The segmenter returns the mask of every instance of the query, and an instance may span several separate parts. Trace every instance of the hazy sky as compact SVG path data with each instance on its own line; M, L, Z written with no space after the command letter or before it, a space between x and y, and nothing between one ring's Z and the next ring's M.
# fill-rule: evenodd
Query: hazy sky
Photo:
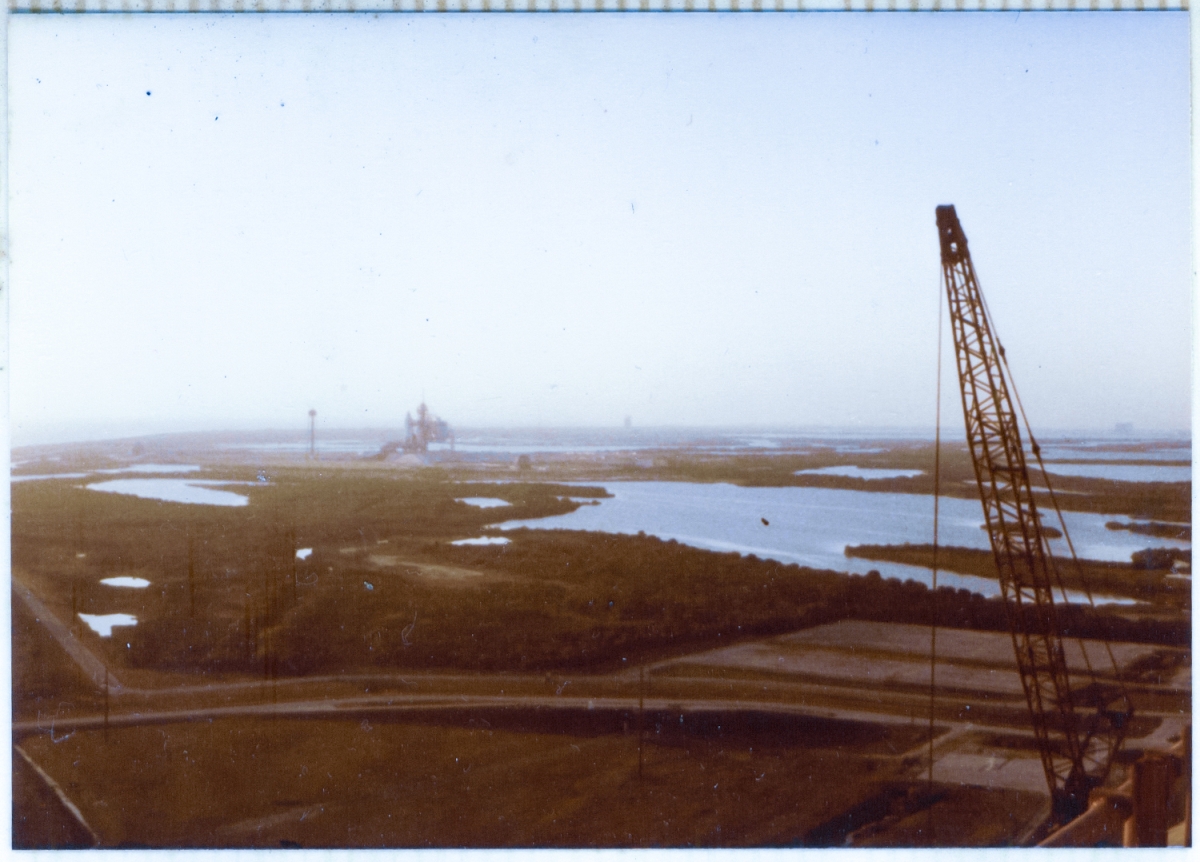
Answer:
M934 206L957 205L983 286L1034 428L1188 428L1190 409L1189 71L1187 14L989 14L197 16L14 16L10 25L11 409L14 442L193 429L305 427L310 406L326 427L395 426L421 399L456 426L671 424L932 426L940 272ZM950 363L945 364L947 424L962 424Z

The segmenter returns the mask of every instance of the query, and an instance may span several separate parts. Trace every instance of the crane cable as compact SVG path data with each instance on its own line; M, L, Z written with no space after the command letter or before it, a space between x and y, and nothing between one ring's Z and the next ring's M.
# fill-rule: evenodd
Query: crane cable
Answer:
M1074 572L1091 608L1095 609L1095 602L1088 579L1079 560L1043 461L1040 449L1033 434L1005 356L1000 353L1035 457L1069 551ZM1089 680L1097 698L1094 705L1097 711L1094 721L1099 722L1101 714L1107 714L1104 704L1099 695L1101 684L1081 635L1073 637L1083 658ZM1126 710L1132 706L1128 691L1121 676L1109 639L1105 637L1101 640L1114 679L1118 698L1124 701ZM1112 761L1102 762L1097 759L1097 755L1088 755L1092 748L1091 741L1099 725L1094 723L1084 736L1081 753L1100 766L1101 772L1097 777L1104 780ZM1049 542L1044 545L1065 606L1070 603Z
M927 790L927 841L933 845L933 779L934 757L934 719L936 688L935 683L937 627L937 591L940 484L940 429L943 334L943 314L940 279L939 278L938 298L938 318L935 429L934 470L933 554L932 558L931 607L930 687L929 692L929 756Z
M1087 598L1089 607L1094 609L1096 605L1090 586L1089 580L1079 560L1043 461L1040 450L1031 430L1015 383L1008 368L1007 360L1002 357L1031 444L1031 448L1036 459L1063 535L1067 543L1072 565L1078 582ZM1128 694L1120 675L1119 669L1109 639L1105 637L1102 641L1120 696L1128 702ZM1093 666L1081 636L1073 638L1077 643L1084 660L1088 675L1093 685L1098 685L1098 675ZM1070 604L1057 565L1052 565L1064 605ZM1047 541L1046 549L1051 560L1055 561L1055 556Z
M1063 535L1066 540L1076 576L1091 608L1096 608L1088 579L1080 563L1042 458L1040 447L1037 443L1025 413L1016 383L1008 364L1006 354L997 333L996 342L1007 380L1011 388L1030 442L1031 450L1036 459ZM1117 665L1109 640L1105 637L1102 641L1122 696L1127 697L1125 687L1121 683ZM1093 683L1097 683L1097 676L1081 637L1072 638L1078 643L1089 676ZM1057 565L1051 565L1052 570L1065 606L1069 601ZM995 335L996 329L985 298L981 292L980 296L984 312L991 330ZM1055 558L1049 542L1045 542L1045 548L1051 560Z

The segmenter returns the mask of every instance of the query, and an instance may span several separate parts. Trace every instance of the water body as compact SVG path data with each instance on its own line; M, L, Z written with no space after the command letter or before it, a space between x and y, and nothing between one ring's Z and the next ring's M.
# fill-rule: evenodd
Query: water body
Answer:
M1100 449L1092 445L1082 444L1076 445L1044 445L1041 456L1047 461L1192 461L1192 447L1172 447L1168 449Z
M318 436L315 447L318 455L322 452L366 455L376 453L380 450L386 441L382 440L341 439L335 440L323 440ZM310 449L311 440L298 441L228 443L218 444L217 448L223 450L238 450L247 451L308 453Z
M432 444L428 447L430 451L484 454L579 454L635 451L658 448L652 444L643 443L636 445L587 445L519 443L474 443L458 442L452 447L449 443Z
M482 508L492 508L510 506L509 501L497 498L481 497L458 498L455 502L462 502L474 506Z
M914 469L863 468L855 466L840 465L831 467L808 469L796 471L794 475L830 475L869 479L909 478L924 474L924 470Z
M150 463L146 464L139 464L116 468L98 470L94 472L105 474L136 473L182 473L195 472L201 469L198 465L160 464Z
M311 548L302 548L297 550L295 555L297 559L302 560L306 559L312 555L313 549Z
M107 586L129 588L145 588L150 585L150 581L142 578L127 576L118 576L101 579L100 583Z
M522 454L550 456L571 454L603 456L655 451L665 453L683 450L697 452L801 452L845 446L846 451L874 451L880 440L933 440L928 434L907 429L875 429L869 432L833 428L810 431L747 431L734 429L634 428L628 429L611 428L501 431L461 430L453 444L448 442L429 444L429 454L444 457L452 452L468 460L512 458ZM351 438L322 439L318 433L316 448L318 455L367 456L378 453L386 440L399 440L402 436L400 431ZM308 451L310 443L306 437L269 441L225 442L217 445L217 449L301 454Z
M99 469L88 472L24 475L11 477L12 483L53 479L83 478L93 475L105 474L142 473L179 473L194 472L200 470L200 466L194 465L162 464L139 464L126 467Z
M767 437L756 437L752 438L745 438L740 441L742 445L748 448L753 448L776 449L780 448L784 444L778 439L774 439Z
M626 442L503 442L459 440L453 446L449 443L429 444L429 452L456 452L460 454L533 455L587 455L630 454L639 452L665 454L706 452L711 453L743 452L768 450L772 452L802 453L830 447L831 441L802 438L791 435L745 437L741 436L714 435L703 438L671 440L652 437L634 437ZM881 452L885 449L850 446L844 449L850 452ZM837 447L837 451L843 451L843 447Z
M459 546L503 545L510 543L510 539L503 537L478 537L474 538L456 540L451 542L452 545Z
M133 626L137 624L137 618L129 614L120 613L101 615L94 615L79 613L79 618L101 637L111 637L113 628L119 626Z
M1070 476L1105 479L1128 482L1191 482L1191 466L1106 463L1102 464L1046 462L1045 470L1052 475Z
M875 544L929 544L932 539L933 498L929 496L817 488L746 488L725 484L700 484L673 482L614 482L601 484L614 496L564 515L502 523L499 528L565 529L626 534L643 533L714 551L731 551L805 566L864 574L873 569L887 577L931 583L931 570L922 567L845 557L846 545ZM1110 517L1081 513L1063 513L1081 558L1129 562L1131 553L1152 546L1191 547L1189 542L1159 540L1104 528ZM940 504L940 544L990 550L979 501L943 497ZM939 584L969 589L984 595L999 595L999 585L990 579L939 572ZM1068 554L1063 540L1051 540L1054 553Z
M118 479L89 484L87 488L97 491L130 495L142 498L181 503L224 506L246 506L249 502L249 497L229 491L219 490L205 486L252 485L257 483L245 481L156 478Z
M63 479L69 479L84 478L93 475L93 473L59 473L55 474L38 474L30 475L12 476L10 480L13 484L21 482Z

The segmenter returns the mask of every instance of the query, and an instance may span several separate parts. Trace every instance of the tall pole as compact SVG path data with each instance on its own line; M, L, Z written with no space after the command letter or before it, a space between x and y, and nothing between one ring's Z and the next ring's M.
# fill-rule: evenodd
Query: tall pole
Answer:
M310 422L310 458L315 458L315 422L316 410L311 408L309 412Z
M194 555L194 539L189 530L187 538L188 568L189 604L189 617L195 617L195 578Z
M644 735L644 689L645 683L644 666L639 667L639 701L638 724L638 776L640 781L643 776L643 764L644 760L643 755Z
M109 718L109 673L106 663L104 669L105 673L104 682L104 700L103 704L104 710L104 737L106 742L108 738Z
M289 532L288 551L290 556L291 568L291 584L292 602L295 603L297 598L297 572L296 541L296 533L293 518L293 524Z

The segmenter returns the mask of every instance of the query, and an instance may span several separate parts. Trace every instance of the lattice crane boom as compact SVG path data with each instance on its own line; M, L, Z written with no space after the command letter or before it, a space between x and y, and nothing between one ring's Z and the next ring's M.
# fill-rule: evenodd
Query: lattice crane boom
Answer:
M1105 779L1128 715L1127 700L1124 713L1101 707L1082 717L1073 696L1052 589L1059 579L1036 506L1001 344L995 337L970 256L967 241L953 206L939 206L936 211L944 283L947 293L968 442L1013 641L1014 650L1057 821L1069 820L1085 808L1090 789Z

